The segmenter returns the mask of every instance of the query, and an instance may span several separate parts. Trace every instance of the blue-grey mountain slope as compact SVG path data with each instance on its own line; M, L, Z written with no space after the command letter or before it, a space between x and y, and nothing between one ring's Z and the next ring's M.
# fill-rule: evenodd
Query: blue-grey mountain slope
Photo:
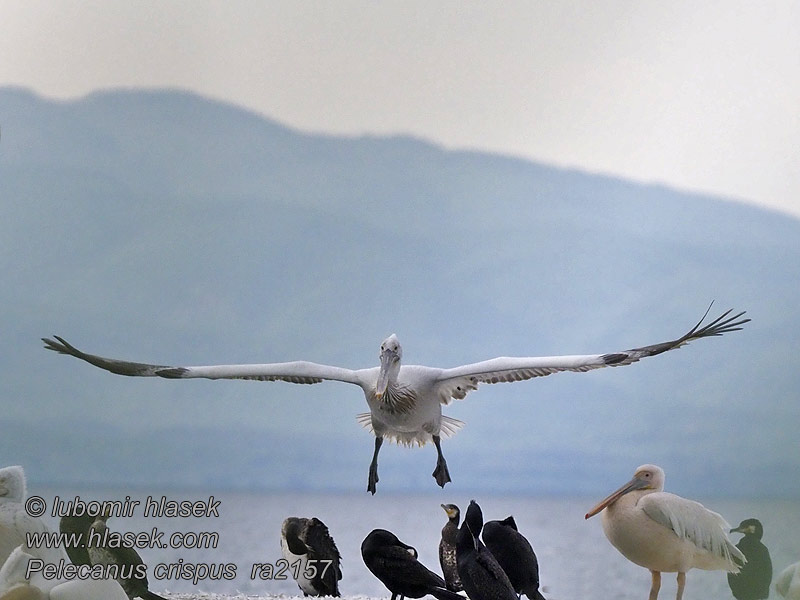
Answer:
M743 330L629 367L585 374L561 374L511 386L487 386L443 411L468 423L464 431L445 443L455 487L590 493L639 464L656 461L670 472L670 487L687 493L800 494L800 482L775 474L797 471L800 304L800 221L744 204L483 153L448 150L413 138L336 137L299 132L235 107L178 91L109 91L72 101L52 101L12 87L0 91L0 169L3 335L0 344L0 451L7 462L24 464L31 479L47 482L362 489L372 441L353 416L366 410L361 394L335 383L299 387L284 383L138 380L118 377L43 350L39 338L58 334L90 353L162 364L268 362L301 359L356 368L376 366L379 341L394 331L403 341L406 362L447 367L502 355L579 354L629 348L681 335L716 301L713 311L746 310L753 320ZM387 490L428 485L432 448L415 451L386 447L380 483ZM98 455L110 463L99 482L92 466Z

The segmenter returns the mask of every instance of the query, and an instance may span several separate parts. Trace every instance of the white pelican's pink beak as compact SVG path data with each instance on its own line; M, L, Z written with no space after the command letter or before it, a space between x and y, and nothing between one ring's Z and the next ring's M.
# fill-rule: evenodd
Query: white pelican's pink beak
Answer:
M585 519L588 519L602 511L603 509L612 504L624 495L635 490L646 489L651 485L650 480L639 477L637 473L631 480L618 489L601 501L586 513Z

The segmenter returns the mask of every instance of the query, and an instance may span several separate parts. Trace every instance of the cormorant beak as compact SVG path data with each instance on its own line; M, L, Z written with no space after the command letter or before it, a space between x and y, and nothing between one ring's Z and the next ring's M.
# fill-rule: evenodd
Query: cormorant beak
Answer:
M585 518L586 520L602 511L605 508L615 502L624 495L632 491L648 488L650 482L644 479L635 477L604 499L586 513Z

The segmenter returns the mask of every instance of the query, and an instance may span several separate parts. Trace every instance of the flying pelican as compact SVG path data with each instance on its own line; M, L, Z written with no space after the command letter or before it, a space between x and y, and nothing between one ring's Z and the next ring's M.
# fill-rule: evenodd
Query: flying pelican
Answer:
M685 573L692 568L707 570L723 570L736 573L745 561L744 555L729 539L726 532L730 527L720 515L707 509L700 503L663 491L665 477L663 469L647 463L637 468L633 478L594 507L585 516L586 520L602 511L602 525L606 537L627 559L651 571L652 581L649 600L656 600L661 585L661 572L677 572L677 600L681 600L685 584Z
M367 490L374 495L378 479L377 464L378 454L385 437L403 445L434 443L437 453L437 463L432 475L442 488L451 478L440 445L441 437L450 437L464 425L461 421L442 415L441 405L464 397L481 383L515 382L562 371L583 372L602 367L627 365L649 356L653 356L679 347L693 340L739 330L749 319L740 319L744 312L731 316L729 310L716 319L701 327L708 310L699 323L684 335L674 340L624 351L601 354L545 357L502 357L447 369L410 365L401 366L402 348L396 335L392 334L380 344L380 367L354 370L302 361L279 363L177 367L124 361L83 353L60 337L42 339L47 349L70 355L113 373L129 376L155 376L174 379L198 378L217 379L245 379L267 381L279 380L301 384L314 384L327 379L359 385L364 392L370 412L357 415L357 420L375 435L374 454L370 465Z

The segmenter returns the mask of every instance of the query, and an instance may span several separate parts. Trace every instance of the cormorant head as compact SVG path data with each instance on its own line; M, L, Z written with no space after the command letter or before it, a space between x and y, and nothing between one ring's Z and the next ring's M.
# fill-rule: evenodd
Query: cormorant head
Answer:
M464 523L468 529L476 543L483 527L483 521L482 510L475 500L471 500L465 516Z
M515 531L519 531L517 525L513 516L510 516L505 519L501 521L502 524L515 530Z
M731 533L741 533L747 536L753 536L760 541L763 535L763 527L760 521L754 518L742 520L739 526L730 530Z
M419 557L416 549L400 541L395 534L387 530L381 529L374 529L364 539L361 546L362 557L366 559L366 555L369 555L377 549L388 546L398 546L406 550L414 558Z
M457 526L460 518L460 511L457 505L453 504L441 504L441 506L446 513L450 521L454 522Z

